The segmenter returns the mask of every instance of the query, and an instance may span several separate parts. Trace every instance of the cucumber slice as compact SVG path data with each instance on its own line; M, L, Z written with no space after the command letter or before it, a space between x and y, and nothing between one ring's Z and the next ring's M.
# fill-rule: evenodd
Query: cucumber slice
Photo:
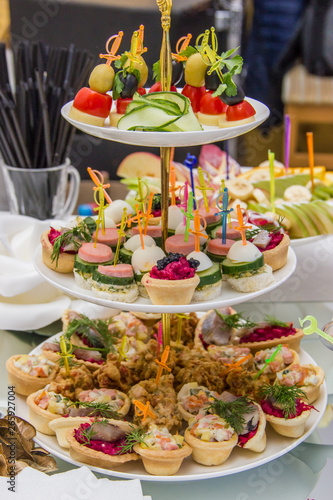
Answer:
M166 101L177 104L180 109L181 113L186 113L190 108L190 100L184 95L177 92L167 91L156 92L145 94L145 99L149 100Z
M133 252L130 251L123 247L119 249L119 258L121 262L127 264L131 264L131 260L132 258Z
M133 283L134 281L134 277L113 277L107 276L101 273L96 269L95 269L92 276L92 279L97 282L100 283L119 286L127 286Z
M143 277L146 273L141 273L141 272L139 273L134 273L134 278L137 283L141 283L141 281Z
M256 270L260 268L264 265L264 258L262 254L259 258L252 262L248 262L236 263L232 262L229 258L225 258L222 263L222 270L223 274L232 275Z
M212 237L210 238L216 238L216 234L218 227L221 227L221 221L216 221L218 222L215 222L206 226L206 229L205 229L208 235ZM214 236L212 236L212 235L214 231Z
M82 260L76 253L74 263L74 269L76 269L85 273L93 273L95 269L97 269L98 265L109 265L113 263L113 259L107 262L99 263L92 263Z
M166 131L180 131L179 127L173 124L178 120L178 116L167 115L164 111L158 108L147 106L141 106L131 110L130 112L125 114L118 122L117 128L121 130L146 130L163 129Z
M219 255L213 254L211 253L206 250L206 253L209 258L214 262L219 263L223 262L226 258L227 257L223 255Z
M199 275L200 280L199 284L197 288L200 288L207 285L211 285L216 283L221 280L222 280L222 274L220 269L220 265L218 263L214 262L212 266L209 268L203 271L199 272L197 272L198 277Z

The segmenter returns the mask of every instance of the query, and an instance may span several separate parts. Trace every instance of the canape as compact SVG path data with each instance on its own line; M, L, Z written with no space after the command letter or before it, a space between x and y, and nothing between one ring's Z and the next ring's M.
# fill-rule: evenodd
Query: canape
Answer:
M209 405L213 400L213 398L219 398L219 395L214 391L209 391L205 386L199 386L197 382L191 382L184 385L178 393L177 395L178 407L179 411L182 416L184 420L188 421L200 412L203 412Z
M199 414L190 421L188 427L185 432L185 440L192 449L192 457L197 463L208 466L219 465L223 464L229 457L233 449L237 445L238 437L231 427L225 420L214 414L204 415Z
M147 433L144 437L142 442L134 445L134 450L142 459L146 471L153 475L160 475L167 476L177 473L184 459L191 454L192 451L190 447L179 434L173 435L165 428L160 428L155 425L151 425Z
M24 355L12 355L6 362L6 367L8 375L9 384L14 386L17 393L26 396L43 388L52 381L55 376L57 367L54 363L47 359L42 355Z
M66 400L64 400L63 396L52 391L48 391L48 385L45 388L29 395L26 401L29 408L29 422L40 432L47 435L53 435L56 433L49 427L49 423L53 420L68 414L69 411Z
M254 360L255 369L259 371L264 368L263 373L271 380L275 380L277 372L281 371L291 365L299 363L299 356L297 352L290 349L287 345L282 345L280 350L271 362L270 361L264 369L266 361L273 355L276 350L274 347L269 349L260 350L255 353Z

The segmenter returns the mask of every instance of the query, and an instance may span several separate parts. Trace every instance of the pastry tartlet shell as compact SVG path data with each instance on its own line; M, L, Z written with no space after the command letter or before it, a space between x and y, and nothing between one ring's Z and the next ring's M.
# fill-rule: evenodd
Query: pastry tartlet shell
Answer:
M14 362L22 356L21 354L11 356L6 362L6 367L8 374L9 385L13 385L15 389L15 392L24 396L27 396L42 389L52 381L56 373L57 367L55 366L48 377L37 377L30 375L15 367Z
M151 301L154 305L186 305L191 302L195 289L200 281L200 277L196 274L191 278L179 280L167 280L152 278L150 277L150 273L146 273L142 278L141 282L145 287Z
M290 239L288 235L284 234L282 239L279 244L275 247L269 250L262 252L264 259L264 263L272 267L272 270L275 271L283 267L287 262L288 253L288 249L290 244Z
M50 269L57 272L65 274L73 272L74 266L75 254L71 254L64 252L59 254L58 262L56 259L52 261L51 256L53 251L53 247L49 240L49 231L45 231L41 236L42 254L42 260L45 265Z
M307 410L302 412L299 416L291 419L287 419L273 416L265 413L266 419L277 433L283 436L294 438L299 438L304 434L305 430L305 425L307 420L310 416L311 410Z
M29 422L35 427L37 431L47 435L55 435L55 433L49 426L49 424L52 420L62 418L62 415L53 413L47 410L40 408L35 402L36 397L42 393L43 389L42 389L33 393L28 396L26 402L29 408Z
M234 433L230 440L226 441L218 442L207 442L197 438L191 435L189 430L186 428L185 435L185 440L189 445L192 449L192 457L194 460L196 462L203 465L210 466L221 465L227 460L231 453L233 449L237 444L238 439L238 435Z
M266 446L266 417L260 405L252 401L252 402L258 409L260 414L259 421L256 434L246 442L244 446L236 445L244 449L247 449L259 453L265 450Z
M320 388L323 383L325 378L325 374L323 369L321 367L309 364L307 365L300 365L309 368L310 368L315 371L316 374L319 380L317 384L314 386L311 385L307 386L301 385L300 388L305 394L306 396L306 400L307 404L311 404L316 400L317 400L320 394ZM279 381L277 377L276 379L276 383L279 384Z
M169 450L165 451L146 448L142 448L139 443L135 444L133 449L142 459L146 471L150 474L154 475L169 476L177 473L184 459L192 454L192 449L188 444L184 442L182 447L176 450Z

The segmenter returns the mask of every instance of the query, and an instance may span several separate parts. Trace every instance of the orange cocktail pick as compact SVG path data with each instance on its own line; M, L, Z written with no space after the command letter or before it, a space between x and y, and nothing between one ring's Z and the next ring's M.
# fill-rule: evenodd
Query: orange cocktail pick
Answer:
M308 132L306 133L307 139L307 143L309 159L310 176L311 182L311 188L312 194L314 191L314 153L313 138L313 134L312 132Z
M104 213L107 206L105 203L104 193L103 186L101 183L98 188L94 188L94 200L96 204L99 207L94 209L96 212L98 209L98 216L96 220L96 230L95 234L94 247L96 248L97 241L98 239L99 228L101 225L102 229L102 233L104 236L105 232L105 213ZM97 194L99 195L97 199Z
M170 186L169 191L171 194L171 204L172 206L176 205L176 192L179 188L176 187L176 178L175 167L172 165L170 168Z
M186 61L187 57L183 55L181 55L181 52L185 50L188 46L192 37L192 33L191 35L190 33L185 36L181 37L177 42L176 47L176 53L172 53L173 60L174 59L178 61Z
M229 372L233 370L239 370L241 369L241 365L243 364L253 356L250 354L246 355L248 356L243 357L237 361L235 363L234 361L231 363L223 363L228 367L226 371L225 373L224 371L224 375Z
M143 403L137 400L133 400L133 403L135 407L135 412L137 416L142 417L142 422L146 422L145 421L148 415L149 416L155 419L157 418L157 417L154 412L150 409L150 403L151 402L147 401L146 405Z
M156 384L158 384L160 380L161 376L163 372L163 369L165 369L170 372L172 370L171 369L166 363L168 359L170 350L170 346L166 346L163 352L161 357L161 361L155 359L155 361L159 366L155 381Z
M204 237L206 240L209 236L200 231L200 218L199 211L197 208L194 212L194 230L189 229L189 233L190 232L194 235L195 239L195 252L200 252L200 237ZM203 219L204 224L203 231L207 225L205 219Z
M110 183L104 184L104 178L101 172L100 171L91 169L91 167L88 167L87 170L90 176L94 183L95 183L96 187L92 188L95 190L99 188L100 184L102 184L104 196L108 203L111 205L112 201L110 197L106 191L107 190L105 189L110 187Z
M118 59L122 56L116 54L122 41L123 33L124 32L120 31L119 30L118 35L114 35L109 38L106 43L106 54L99 54L99 57L107 59L106 65L110 66L113 61ZM109 48L111 41L113 41L111 48Z
M235 229L240 231L242 239L243 244L244 246L247 245L246 236L246 231L247 229L251 229L252 226L246 226L246 222L244 225L243 216L243 214L240 206L238 203L237 208L237 217L239 225L239 227L235 227ZM247 216L247 212L245 209L246 214ZM248 220L248 215L247 218Z

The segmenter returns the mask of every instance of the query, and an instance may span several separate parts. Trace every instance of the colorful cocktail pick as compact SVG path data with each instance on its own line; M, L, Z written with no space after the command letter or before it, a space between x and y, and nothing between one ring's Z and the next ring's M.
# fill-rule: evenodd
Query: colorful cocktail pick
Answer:
M72 353L73 349L71 342L67 341L63 335L61 335L60 338L60 348L61 352L59 354L62 358L63 360L66 373L66 375L70 375L69 359L70 360L75 357Z
M182 331L183 319L188 319L188 316L184 314L180 313L176 313L175 315L177 318L177 327L176 344L179 345L180 345L181 341Z
M301 326L305 335L309 335L315 333L316 333L329 342L333 344L333 338L328 334L318 328L318 324L316 318L310 315L308 315L303 319L299 319L300 326ZM310 325L304 328L303 329L303 325L306 321L310 321Z
M134 199L138 202L141 213L143 213L145 208L145 204L146 200L149 195L149 188L147 182L142 180L141 177L138 177L138 196ZM146 188L146 190L145 195L143 192L144 188Z
M157 334L154 335L157 341L157 355L159 355L161 348L162 346L163 348L163 341L162 328L162 324L161 320L158 324L158 330Z
M119 359L118 357L119 362L121 362L123 358L125 362L128 358L127 355L126 355L129 350L129 344L127 335L122 336L122 340L120 346L118 347L118 351Z
M232 363L224 363L227 368L227 369L224 373L224 375L229 372L233 370L239 371L240 369L241 371L241 365L245 363L247 360L251 359L252 355L250 354L249 354L245 356L236 361L232 361Z
M208 235L203 233L201 230L200 217L199 211L198 209L194 211L194 230L190 229L189 230L190 233L194 235L195 241L195 252L200 252L200 237L202 237L206 239L208 238ZM204 218L203 221L204 223L203 230L205 230L207 224Z
M203 171L201 167L198 167L199 186L198 189L202 191L203 196L204 200L204 204L207 214L209 211L209 205L207 197L207 191L213 191L213 188L212 188L207 185L206 186L205 177L206 174L208 182L210 181L210 177L208 173L204 171Z
M124 206L123 213L119 229L117 229L118 234L118 238L115 256L113 265L116 266L117 262L118 262L119 254L122 238L126 236L125 229L125 228L127 221L127 208L125 207Z
M229 164L230 160L229 153L229 142L226 140L224 144L224 150L226 154L226 180L229 180Z
M194 201L192 192L190 192L188 196L188 200L186 213L182 208L182 213L183 211L185 218L186 216L184 241L187 242L188 240L189 234L190 222L193 218L194 220L193 209Z
M149 222L149 219L154 217L155 216L151 213L153 198L153 193L150 193L149 196L148 204L147 208L144 213L144 218L145 222L144 227L144 235L147 235L147 230ZM147 199L146 202L147 204Z
M139 205L137 204L135 204L136 212L136 218L138 225L139 232L141 241L141 246L143 250L144 248L144 243L142 230L141 219L144 217L142 213L140 213L139 209Z
M279 344L276 349L270 357L266 360L264 365L261 369L253 378L256 379L262 374L265 369L275 358L280 351L283 345Z
M223 191L218 197L216 201L216 205L219 211L219 212L214 215L218 215L218 214L222 215L222 244L226 244L227 226L227 220L229 215L233 210L232 208L228 209L229 200L228 189L225 187ZM222 204L221 206L221 202L222 200Z
M156 385L158 385L164 369L170 372L171 372L171 368L166 364L169 356L170 351L170 347L171 346L167 345L164 350L161 357L161 362L157 359L155 359L155 361L159 366L155 381Z
M248 218L248 214L246 210L245 209L246 219L245 225L244 223L242 210L239 204L238 204L236 208L237 208L237 217L239 225L239 226L234 228L239 231L240 231L242 239L243 245L247 245L246 236L246 231L247 229L251 229L253 227L250 225L246 225Z
M113 202L105 189L110 187L110 183L104 184L104 178L101 172L100 171L91 169L91 167L88 167L87 170L91 178L95 184L94 190L95 190L99 188L100 184L102 184L104 196L108 203L110 204Z
M181 204L180 202L179 207L185 211L187 210L188 196L188 181L185 181L184 185L180 187L179 195L181 199ZM185 227L186 223L186 217L184 214L183 224Z
M176 187L176 175L175 168L173 165L170 167L170 171L169 180L170 184L169 191L171 195L171 204L172 206L176 205L176 192L179 188L180 187Z
M137 400L133 400L133 404L135 408L135 414L140 417L142 417L142 422L145 422L148 416L152 417L154 419L158 418L157 417L154 412L150 409L150 403L148 400L146 404L145 404Z
M269 150L268 153L269 166L270 174L270 199L272 212L275 213L275 171L274 166L275 154L273 153Z
M185 166L190 169L191 188L192 189L193 199L195 198L195 186L194 182L193 169L196 167L197 163L197 159L196 157L191 155L188 152L187 157L184 162ZM194 200L194 208L196 208L196 204Z
M311 183L311 188L312 194L314 191L314 154L313 137L313 133L311 132L307 132L306 135L307 139L307 143L309 160L310 175Z
M107 60L106 65L110 66L113 61L121 58L121 56L115 54L118 50L122 40L123 35L123 31L118 31L118 35L114 35L109 38L106 43L106 54L99 54L99 57ZM111 49L110 47L111 41L112 42Z

